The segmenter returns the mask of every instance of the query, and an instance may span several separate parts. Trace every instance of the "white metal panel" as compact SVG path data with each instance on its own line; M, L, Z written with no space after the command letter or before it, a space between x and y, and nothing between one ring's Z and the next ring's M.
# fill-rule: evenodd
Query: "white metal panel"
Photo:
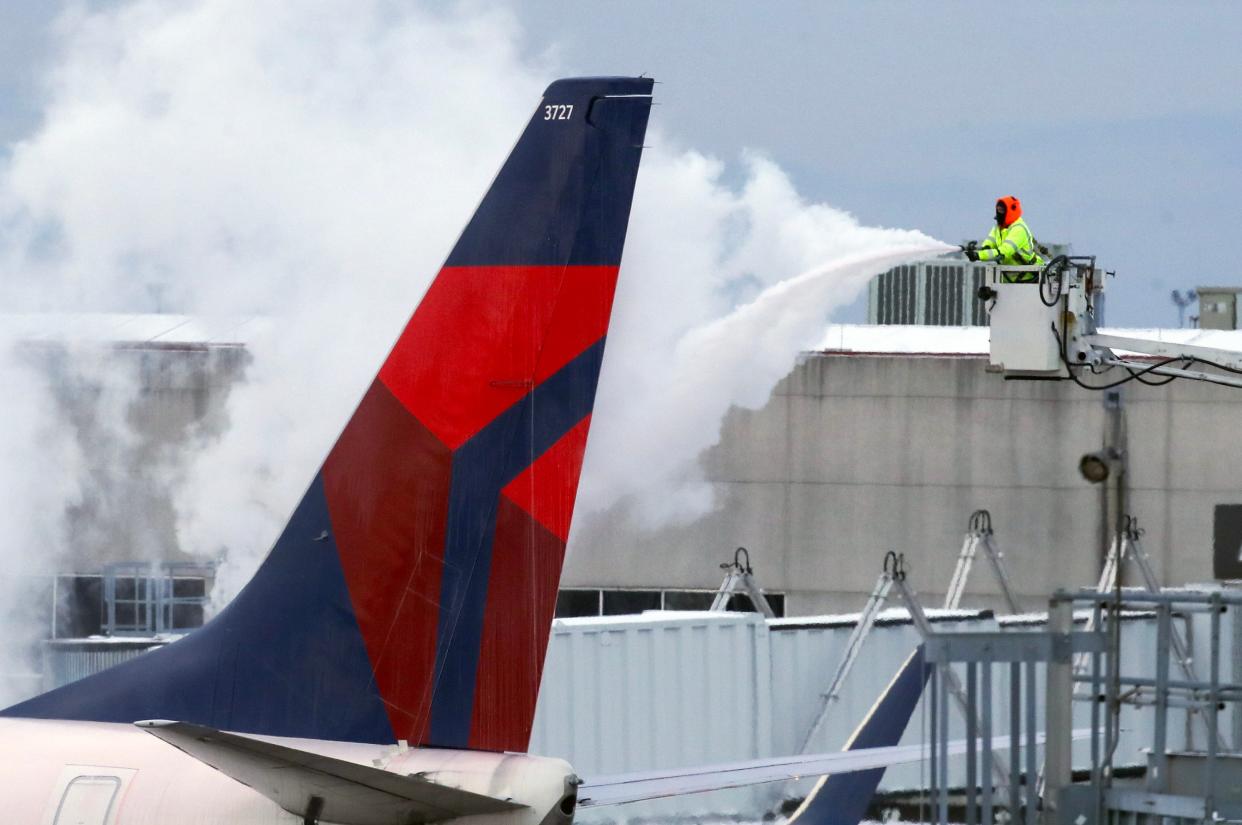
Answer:
M554 622L534 725L531 752L566 758L583 777L748 759L771 755L769 635L763 618L755 614L651 612L637 616L563 619ZM681 815L704 810L752 815L765 809L766 790L749 788L683 799L664 800L580 814L584 821Z
M42 690L47 691L89 676L141 655L151 649L163 646L168 643L168 639L117 639L57 641L45 642L43 650L43 663Z
M640 616L558 620L554 623L531 745L532 752L566 758L583 777L793 754L817 712L821 696L838 664L855 617L841 616L767 622L754 614L688 614L649 612ZM917 630L890 614L875 630L812 750L839 750L918 642ZM584 821L639 819L650 816L692 816L706 812L759 817L773 809L783 796L805 794L809 781L793 787L773 786L583 812ZM961 620L935 623L942 630L996 630L991 614L960 611ZM919 783L919 765L889 770L882 788L904 788ZM917 709L902 744L923 742Z
M1003 366L1007 372L1025 372L1059 374L1062 369L1060 344L1052 328L1058 316L1058 306L1046 307L1040 298L1040 286L1036 283L998 283L991 284L998 293L990 313L991 363L996 366Z
M531 744L531 752L566 758L582 777L689 766L794 754L821 705L821 697L842 657L856 615L764 621L759 615L651 612L638 616L556 620L554 624ZM841 748L920 639L900 610L889 610L875 628L810 750L821 753ZM582 811L580 820L592 822L734 814L758 818L775 809L783 798L797 798L808 791L811 781ZM999 624L988 611L932 611L936 631L1041 630L1037 615ZM1151 669L1149 652L1155 640L1155 619L1133 617L1123 627L1123 659L1135 667ZM1138 764L1143 759L1139 747L1152 736L1149 713L1129 707L1123 713L1123 737L1117 750L1118 764ZM993 671L994 735L1008 735L1008 667ZM901 790L926 785L925 766L917 764L889 768L880 789ZM924 702L913 713L901 745L919 745L927 740ZM1037 729L1043 726L1044 670L1036 670ZM964 737L964 722L954 706L950 711L950 737ZM1090 704L1075 704L1075 728L1089 726ZM1090 742L1075 742L1075 765L1086 766ZM961 758L950 764L950 782L959 784L965 779Z

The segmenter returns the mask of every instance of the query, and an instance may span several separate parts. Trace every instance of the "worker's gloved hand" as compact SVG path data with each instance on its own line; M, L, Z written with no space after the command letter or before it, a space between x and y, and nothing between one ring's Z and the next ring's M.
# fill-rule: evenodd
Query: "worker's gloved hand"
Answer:
M974 241L970 241L963 249L964 252L968 260L975 262L979 259L977 248L977 243Z

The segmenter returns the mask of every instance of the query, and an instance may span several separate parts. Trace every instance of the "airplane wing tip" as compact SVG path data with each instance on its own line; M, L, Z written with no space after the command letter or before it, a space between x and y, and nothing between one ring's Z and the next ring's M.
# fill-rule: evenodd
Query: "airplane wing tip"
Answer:
M151 719L149 720L140 720L133 723L137 728L146 729L164 728L184 724L173 720L159 719Z

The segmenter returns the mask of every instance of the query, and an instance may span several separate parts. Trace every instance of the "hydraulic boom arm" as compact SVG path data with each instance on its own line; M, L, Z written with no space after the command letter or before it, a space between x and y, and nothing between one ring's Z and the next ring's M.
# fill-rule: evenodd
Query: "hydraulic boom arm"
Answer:
M1003 373L1006 379L1071 380L1088 389L1105 389L1133 380L1151 384L1182 378L1242 388L1242 353L1190 344L1105 334L1097 329L1097 310L1104 287L1105 272L1096 266L1095 258L1059 256L1043 267L1019 267L987 266L977 297L987 304L990 322L990 371Z

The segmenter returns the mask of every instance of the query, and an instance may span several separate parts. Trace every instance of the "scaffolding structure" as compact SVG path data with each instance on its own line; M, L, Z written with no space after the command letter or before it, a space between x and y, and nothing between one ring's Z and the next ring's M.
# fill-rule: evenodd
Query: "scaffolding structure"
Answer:
M1212 735L1202 751L1173 750L1169 745L1169 713L1178 710L1197 710L1213 731L1230 703L1242 702L1242 684L1222 681L1222 617L1229 609L1242 609L1242 594L1219 592L1130 589L1109 592L1087 589L1076 592L1059 591L1051 600L1046 631L987 633L933 633L925 638L925 657L934 670L930 686L930 802L933 822L949 825L950 810L948 696L957 696L958 669L965 669L966 781L955 822L982 825L993 822L996 808L1008 807L1009 821L1033 825L1174 825L1242 820L1242 761ZM1123 704L1145 707L1154 714L1141 781L1119 778L1114 766ZM1172 672L1179 666L1172 641L1177 616L1195 613L1209 616L1208 677L1192 678ZM1157 628L1153 661L1140 662L1140 667L1154 665L1154 675L1137 674L1133 663L1123 661L1117 639L1121 615L1138 611L1154 613ZM1007 789L993 780L992 725L1006 714L1009 719L1012 772ZM1090 756L1076 783L1072 767L1073 707L1076 700L1090 705L1090 726L1080 733L1090 740ZM1037 667L1044 670L1045 775L1042 788L1036 780L1038 688ZM1006 700L997 709L993 684L1008 669ZM1091 611L1087 631L1074 631L1074 607ZM1089 663L1084 671L1074 666L1081 656Z
M891 551L885 557L881 573L847 642L843 656L827 688L821 696L820 708L803 737L799 753L807 753L834 703L838 700L844 684L894 587L898 588L903 601L921 637L926 639L932 630L921 603L905 583L904 557ZM945 598L944 610L958 609L975 560L981 552L987 560L1011 613L1020 612L1001 553L995 542L991 516L988 510L980 509L970 514L967 530Z
M1242 683L1222 682L1222 614L1242 608L1242 593L1163 589L1142 546L1143 532L1134 516L1124 516L1095 588L1058 592L1051 598L1046 628L979 632L936 631L909 580L902 555L890 552L801 747L804 753L820 730L885 603L896 592L923 642L925 659L933 669L926 698L929 717L930 820L942 825L952 822L980 825L1001 821L1028 825L1173 825L1194 822L1242 821L1242 753L1230 753L1221 730L1221 714L1233 703L1242 702ZM974 512L943 604L948 610L959 607L974 562L981 555L987 559L1011 612L1019 608L986 511ZM1122 734L1121 707L1139 707L1154 714L1140 780L1118 777L1114 760ZM1122 620L1155 621L1155 644L1150 656L1131 662L1122 659ZM951 704L961 716L966 734L964 784L950 785L948 767L951 754L962 751L962 743L949 741ZM1187 720L1186 750L1169 749L1170 712L1189 714L1207 735L1195 751ZM1208 625L1206 676L1182 624L1205 613ZM1090 739L1089 757L1074 777L1074 739ZM1089 726L1073 730L1074 703L1089 705ZM1140 587L1122 587L1125 566L1135 567ZM993 735L1007 724L1008 736Z
M720 563L720 568L726 572L725 577L717 591L709 610L716 612L730 610L730 604L734 597L739 596L747 598L756 611L768 618L775 618L775 613L754 576L750 562L749 551L744 547L739 547L735 550L733 562Z
M1010 614L1021 613L1018 601L1013 591L1002 554L995 543L990 512L984 508L973 512L969 519L968 528L944 602L944 609L958 609L974 560L981 552L989 563Z

